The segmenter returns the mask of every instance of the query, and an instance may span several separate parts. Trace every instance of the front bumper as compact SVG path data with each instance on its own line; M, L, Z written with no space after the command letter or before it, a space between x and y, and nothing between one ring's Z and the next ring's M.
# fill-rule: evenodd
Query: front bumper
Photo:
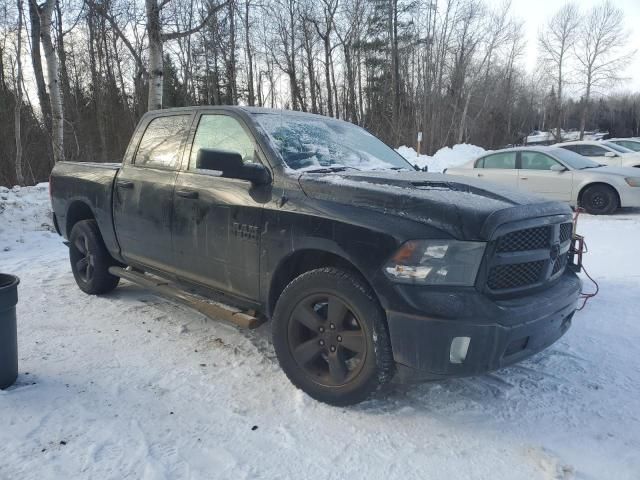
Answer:
M618 189L620 200L621 207L640 207L640 187L627 187L625 188L620 188Z
M505 300L493 300L473 290L422 292L404 286L402 294L410 305L409 311L386 310L392 346L397 367L396 381L405 382L473 375L497 369L521 360L542 350L558 340L569 328L577 305L581 284L574 272L566 271L554 285L543 291L522 297ZM450 357L451 343L455 337L469 337L470 341L466 357L461 363L452 363ZM415 310L421 303L426 314L416 314Z

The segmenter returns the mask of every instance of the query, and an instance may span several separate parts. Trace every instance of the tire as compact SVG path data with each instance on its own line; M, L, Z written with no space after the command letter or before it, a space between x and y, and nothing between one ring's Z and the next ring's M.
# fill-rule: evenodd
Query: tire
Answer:
M307 272L294 279L283 291L277 302L273 317L272 331L274 348L281 367L291 382L316 400L336 406L354 405L368 398L392 378L394 371L394 362L384 314L371 290L360 277L353 273L335 268L322 268Z
M85 293L94 295L107 293L116 288L119 282L119 277L110 274L107 269L116 263L106 249L95 220L84 220L76 223L72 229L69 239L69 254L72 272L79 288Z
M581 197L581 206L590 214L597 215L610 214L617 210L619 203L617 195L614 189L607 185L598 184L587 187Z

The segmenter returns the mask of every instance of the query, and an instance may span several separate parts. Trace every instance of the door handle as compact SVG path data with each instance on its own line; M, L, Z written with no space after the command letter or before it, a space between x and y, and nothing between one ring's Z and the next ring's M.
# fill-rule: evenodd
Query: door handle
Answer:
M520 177L521 180L528 180L528 177Z
M134 183L131 181L121 180L117 182L117 186L120 188L127 189L133 189L134 187Z
M477 177L482 177L485 175L481 173L479 173L478 172Z
M196 199L199 197L199 193L197 191L189 190L177 190L176 193L179 196L183 198L190 199Z

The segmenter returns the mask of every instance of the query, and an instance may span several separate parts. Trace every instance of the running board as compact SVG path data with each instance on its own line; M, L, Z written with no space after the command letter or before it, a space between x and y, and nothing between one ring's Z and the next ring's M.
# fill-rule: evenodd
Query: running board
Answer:
M203 298L187 292L158 277L153 277L140 272L119 267L111 266L108 271L113 275L127 280L152 291L157 294L179 302L197 311L214 320L224 320L234 324L241 328L254 329L258 327L267 320L263 317L257 317L248 313L223 304L207 300Z

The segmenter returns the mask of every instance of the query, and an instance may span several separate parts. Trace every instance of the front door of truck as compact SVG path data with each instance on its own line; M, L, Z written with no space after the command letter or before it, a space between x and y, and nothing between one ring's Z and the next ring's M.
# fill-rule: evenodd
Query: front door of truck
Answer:
M141 126L144 131L130 162L123 166L116 179L114 187L114 221L116 233L124 258L134 263L138 263L161 270L168 270L173 267L172 242L172 229L173 191L191 119L191 114L154 116L146 125Z
M177 271L180 277L245 298L257 299L259 290L259 256L263 206L270 197L271 186L255 186L249 181L231 178L223 178L211 171L197 170L196 165L197 152L201 147L236 152L240 154L244 162L260 162L253 137L240 120L226 114L205 112L199 116L191 148L176 181L173 216L173 245L179 267Z

